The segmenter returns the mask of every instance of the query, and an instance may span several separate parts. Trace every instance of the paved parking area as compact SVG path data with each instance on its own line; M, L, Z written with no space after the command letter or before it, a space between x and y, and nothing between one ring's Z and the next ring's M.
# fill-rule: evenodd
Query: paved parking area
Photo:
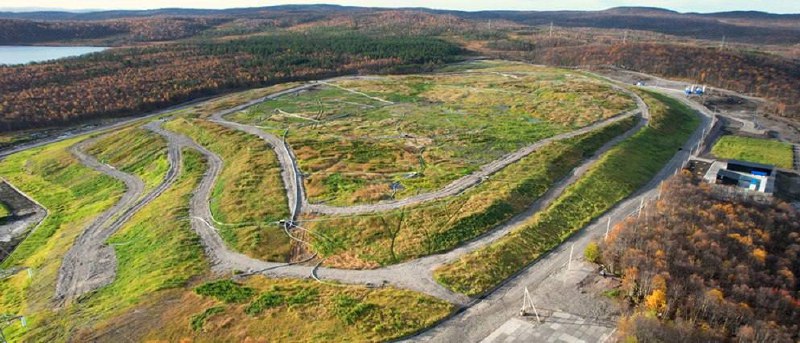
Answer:
M534 342L561 343L587 343L604 342L610 337L614 330L613 325L588 321L578 316L562 312L555 312L549 315L542 315L542 323L537 323L535 317L515 318L510 319L482 341L484 343Z

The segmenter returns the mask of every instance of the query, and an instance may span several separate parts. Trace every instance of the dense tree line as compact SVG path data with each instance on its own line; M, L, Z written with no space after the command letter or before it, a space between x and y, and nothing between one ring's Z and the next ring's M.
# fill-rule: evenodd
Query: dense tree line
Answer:
M674 79L682 79L766 98L772 101L762 109L766 112L790 118L800 118L800 62L775 55L737 50L726 50L681 44L648 43L610 44L570 44L566 46L546 46L538 43L535 49L521 44L498 43L493 47L497 50L505 50L504 55L510 54L538 63L553 65L593 67L614 65L622 68ZM515 50L509 54L508 50Z
M602 246L602 262L622 279L622 293L631 306L632 314L621 322L621 336L637 337L639 341L671 341L678 337L685 341L797 342L800 338L800 216L790 205L781 202L765 205L747 201L725 201L715 197L707 184L694 185L689 174L675 177L662 186L662 195L657 202L649 204L638 219L631 219L617 226Z
M380 37L349 32L341 33L318 33L311 35L296 33L284 33L263 37L217 42L202 41L134 48L117 49L80 58L16 67L0 67L0 131L65 123L88 118L127 115L159 108L200 96L213 94L224 90L272 84L294 80L319 78L351 73L366 72L404 71L426 68L453 60L462 50L455 45L435 38L419 36L402 36Z
M231 20L224 18L200 17L153 17L95 21L40 21L9 19L0 19L0 44L8 45L71 41L76 40L103 40L98 42L103 45L136 42L166 41L188 37L195 35L202 31Z

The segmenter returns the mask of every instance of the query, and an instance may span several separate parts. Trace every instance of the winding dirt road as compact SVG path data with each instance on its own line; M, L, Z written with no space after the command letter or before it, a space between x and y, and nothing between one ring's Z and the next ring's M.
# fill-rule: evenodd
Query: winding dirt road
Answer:
M254 135L265 141L274 151L278 158L291 212L291 221L296 220L299 213L303 212L332 215L350 215L383 212L453 196L479 184L484 179L527 156L550 143L575 137L599 129L635 115L645 113L646 105L635 93L622 87L611 84L614 88L628 95L636 101L636 108L607 119L599 121L579 129L541 140L517 150L482 166L478 171L460 178L440 189L397 200L389 200L376 203L342 207L323 204L310 204L306 197L301 173L294 153L284 138L280 138L257 127L227 120L225 116L278 97L306 90L319 84L336 86L327 81L319 81L272 94L233 108L215 113L209 117L211 121L227 127ZM371 98L371 96L351 90L347 90Z
M505 305L505 298L517 300L523 286L548 282L548 277L565 264L568 249L564 243L536 262L536 268L529 267L507 281L483 300L473 299L446 289L433 280L432 271L437 267L494 242L519 227L533 215L550 204L594 165L601 155L648 124L649 112L642 99L633 94L638 109L571 133L553 137L549 141L572 137L610 124L639 112L643 118L634 128L607 143L591 158L586 160L567 177L559 181L524 212L485 234L448 252L424 257L387 267L371 270L346 270L296 264L266 262L254 259L229 249L214 226L210 208L210 196L224 163L221 158L187 137L161 128L162 120L149 123L145 127L167 139L170 168L163 182L144 197L144 182L137 178L101 163L83 152L82 148L95 141L90 139L73 146L71 150L81 163L124 182L127 190L115 205L96 218L77 239L65 256L59 271L55 300L59 305L113 281L116 267L115 251L105 244L108 238L139 210L166 190L179 175L182 148L194 149L207 157L207 169L190 202L191 227L199 234L215 272L246 271L240 278L259 273L273 277L312 278L323 282L330 280L353 284L391 285L425 293L470 308L415 338L436 341L474 341L483 337L497 320L504 320L519 309ZM280 138L254 127L225 120L224 116L279 96L314 87L312 83L257 99L213 115L211 120L231 128L254 134L264 140L275 150L282 167L282 175L292 211L291 224L303 210L332 214L350 214L383 211L456 194L476 184L475 179L464 179L463 184L447 187L410 200L338 208L307 204L303 192L302 178L290 147ZM653 196L658 183L680 167L707 131L711 121L705 117L703 124L687 143L687 148L677 154L649 184L569 240L581 245L598 236L606 221L615 223L625 219L642 199ZM476 174L477 182L543 146L546 142L529 146L484 166ZM697 104L675 97L706 114Z
M137 177L120 171L97 160L83 151L84 147L94 143L97 139L89 139L74 145L70 150L80 162L94 169L124 182L127 189L120 200L111 208L107 210L92 222L76 240L65 256L59 269L55 297L56 304L62 305L80 296L110 283L115 279L117 263L114 249L105 242L142 208L158 197L172 185L178 177L180 167L179 150L171 143L167 149L169 168L163 181L143 197L145 186L143 181Z
M160 128L161 121L154 122L147 128L167 138L171 145L190 148L198 151L205 156L208 162L208 169L192 197L190 208L193 228L201 238L214 271L219 272L244 271L243 277L259 273L274 277L313 278L320 281L331 280L347 283L381 285L388 284L425 293L463 306L473 301L469 297L453 292L433 281L432 270L441 264L453 261L461 256L491 243L518 227L538 211L546 207L560 195L566 187L578 180L597 160L603 154L621 141L637 132L648 123L649 113L643 101L636 94L637 110L641 112L643 118L636 126L620 136L608 142L591 158L585 161L566 178L558 182L543 196L533 204L523 213L485 235L446 253L424 257L396 265L370 270L347 270L287 263L278 263L261 261L231 250L223 241L214 225L210 208L210 196L223 165L222 158L185 136ZM240 110L242 106L237 109L224 111L214 114L211 119L224 125L259 136L275 149L282 152L282 161L287 162L289 167L283 170L284 179L295 180L295 185L300 185L299 173L295 169L293 156L281 139L251 126L225 121L221 116ZM287 192L300 192L301 187L287 186ZM296 204L300 197L296 196L289 201ZM281 92L284 94L295 91L294 89Z

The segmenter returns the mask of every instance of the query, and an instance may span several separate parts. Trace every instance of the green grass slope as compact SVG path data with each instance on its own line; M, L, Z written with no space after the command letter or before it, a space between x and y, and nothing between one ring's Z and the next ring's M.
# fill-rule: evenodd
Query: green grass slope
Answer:
M166 141L158 135L140 127L131 127L102 136L86 151L102 162L111 165L124 172L135 175L142 179L148 189L152 189L162 182L168 168L167 149Z
M650 125L605 154L581 179L566 189L562 195L545 210L537 215L519 229L490 245L464 256L457 261L441 267L435 271L434 277L438 282L455 291L470 295L482 294L531 263L543 253L554 247L650 180L685 142L700 122L689 108L673 99L658 94L641 92L650 109L652 117Z
M31 267L33 278L29 280L26 272L0 281L0 312L5 313L30 315L50 308L58 270L63 256L86 225L95 217L114 204L125 190L122 183L82 165L68 152L67 148L83 138L76 138L9 156L0 163L0 175L48 208L49 214L37 229L30 234L0 266L5 269L14 266Z
M623 133L635 125L635 119L631 118L571 139L552 143L496 173L475 187L453 197L376 215L348 216L343 217L329 216L304 218L307 222L300 223L315 232L314 247L317 252L328 258L327 263L334 266L346 268L366 268L395 263L417 257L453 249L466 241L480 235L513 216L522 212L551 187L554 182L564 177L584 159L590 156L606 142Z
M228 245L236 250L256 258L273 261L285 262L290 252L291 242L275 222L288 217L289 211L277 157L268 145L258 137L223 127L205 120L180 118L166 123L164 127L192 138L199 144L219 155L225 164L210 198L211 210L221 235Z

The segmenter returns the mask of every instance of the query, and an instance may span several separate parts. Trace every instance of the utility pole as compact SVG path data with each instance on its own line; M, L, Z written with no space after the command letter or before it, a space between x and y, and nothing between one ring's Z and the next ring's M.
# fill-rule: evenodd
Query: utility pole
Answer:
M574 248L574 242L571 246L569 259L568 264L568 270L571 270L571 263L573 258Z
M642 197L639 208L637 219L640 218L644 207L644 197Z
M624 32L623 41L623 45L625 45L627 41L628 34L628 30L625 30Z
M610 231L611 221L611 217L609 216L607 224L606 232L605 233L604 240L607 241L609 232Z
M549 38L552 38L553 32L553 23L551 20L549 31Z
M519 314L522 316L526 316L527 314L527 308L530 307L535 315L538 323L541 323L540 317L539 317L537 309L536 309L531 296L527 287L525 287L524 291L523 300L523 304Z
M724 34L721 41L720 48L718 49L722 50L724 49L726 40L726 36Z

